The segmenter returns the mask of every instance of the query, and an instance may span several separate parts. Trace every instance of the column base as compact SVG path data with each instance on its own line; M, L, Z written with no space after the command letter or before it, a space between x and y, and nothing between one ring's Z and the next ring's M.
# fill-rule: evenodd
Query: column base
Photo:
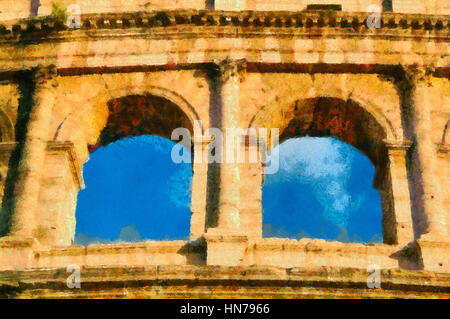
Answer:
M240 233L224 233L223 231L216 228L212 228L204 235L207 245L207 265L236 266L243 264L245 252L248 246L248 240L247 236Z
M437 241L432 239L425 236L423 236L416 241L418 251L421 257L423 265L424 270L449 273L450 271L450 243L441 241Z

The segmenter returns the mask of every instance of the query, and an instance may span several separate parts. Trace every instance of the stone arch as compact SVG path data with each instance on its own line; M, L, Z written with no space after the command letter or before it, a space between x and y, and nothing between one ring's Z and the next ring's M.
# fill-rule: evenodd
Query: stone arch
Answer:
M401 128L396 128L386 116L378 105L367 99L356 94L352 94L346 97L343 95L324 94L318 95L311 91L296 100L308 100L318 98L324 98L341 99L341 100L353 102L367 111L377 122L383 129L386 135L386 140L394 142L403 142L403 134ZM283 112L291 105L287 103L280 107L276 104L266 105L259 109L257 113L252 117L248 125L248 128L258 128L258 123L264 122L264 118L267 118L276 111Z
M271 128L280 128L280 140L308 135L313 136L333 136L355 147L370 159L375 168L375 174L372 186L380 191L383 219L383 239L385 243L393 244L397 242L395 209L394 196L393 192L388 144L393 143L403 144L403 135L387 118L376 104L358 96L349 96L345 97L337 95L319 95L310 92L295 100L294 103L279 104L271 104L260 109L249 122L248 128L267 128L269 133ZM364 126L362 122L357 136L353 133L353 138L357 138L362 134L367 137L364 141L370 140L374 143L369 147L365 148L359 143L343 139L340 134L327 134L321 129L317 129L316 123L318 116L323 115L323 111L315 111L321 101L327 103L336 103L345 108L350 107L356 108L363 115L359 119L355 116L352 123L356 123L364 118ZM285 133L289 126L294 122L294 126L302 122L295 122L298 111L312 109L309 115L310 119L304 122L305 128L299 132ZM268 150L272 145L269 135L267 143ZM368 128L364 129L365 124ZM372 147L375 151L371 152Z
M186 115L190 120L193 126L195 121L200 121L199 115L195 109L183 96L176 92L166 88L158 86L150 85L145 85L143 86L129 86L123 87L116 89L111 90L107 88L107 93L110 98L113 99L131 95L144 95L149 94L154 96L158 96L166 99L170 101L179 107ZM203 134L203 126L200 127Z
M391 123L372 105L368 108L363 106L354 99L350 98L345 100L337 97L306 95L314 97L308 98L304 98L279 109L270 108L267 110L261 110L251 121L249 128L253 128L266 127L267 129L274 128L280 128L280 137L282 140L291 137L306 135L317 136L334 136L354 146L364 154L369 157L376 169L376 175L374 181L374 187L380 188L386 174L387 154L385 146L385 141L397 141L398 137ZM339 124L341 127L326 127L319 129L312 127L321 118L329 116L329 114L324 114L324 111L330 113L331 108L340 109L335 116L340 117L341 113L345 111L344 122L349 122L353 126L358 125L361 120L365 121L370 128L365 129L363 124L360 125L358 134L356 134L352 128L349 129L345 127L345 123ZM289 134L286 130L290 124L297 125L300 121L300 125L311 127L305 127L299 132L292 132L295 134ZM352 131L352 137L346 140L343 134ZM354 138L360 138L362 134L366 138L358 143ZM267 147L271 148L271 141L268 139ZM379 119L386 119L381 124ZM298 121L299 113L302 118ZM281 114L281 118L274 114ZM317 112L317 107L322 109ZM309 113L308 115L303 113L304 111ZM367 142L372 146L366 146ZM325 125L328 120L324 119ZM330 122L334 121L330 118Z
M397 141L398 137L392 125L373 103L368 108L359 103L360 99L349 98L345 100L339 97L331 96L317 96L307 93L306 97L296 101L288 105L284 104L281 108L277 109L273 106L267 109L261 109L252 119L248 128L254 128L265 127L268 129L278 127L280 130L280 138L282 138L285 131L291 121L294 121L299 111L301 114L301 109L309 109L311 113L310 118L307 123L311 124L318 119L314 117L317 102L322 101L327 101L339 108L345 108L352 107L356 110L361 110L366 114L365 118L369 120L371 126L378 128L373 131L367 130L368 139L373 141L379 149L377 152L385 153L384 146L386 140L391 141ZM378 185L382 181L386 164L380 157L386 158L385 154L379 156L374 154L370 154L370 150L365 150L354 143L348 142L367 155L376 167L377 173L374 185ZM355 117L350 119L353 126L360 120ZM271 143L269 139L267 148L271 148ZM342 140L342 136L333 135ZM281 115L281 118L276 116L277 113ZM308 134L304 129L303 134ZM320 134L318 131L312 134ZM373 134L378 136L369 136Z
M110 98L107 103L108 113L105 125L101 129L94 145L89 144L89 151L92 152L99 146L105 146L110 143L125 137L143 135L147 134L156 135L170 139L173 130L180 127L185 128L193 135L193 123L182 109L177 105L171 101L163 97L144 92L140 94L118 95L118 98Z
M87 146L95 144L97 139L107 120L107 103L112 99L133 95L151 95L164 98L176 105L187 117L193 125L199 123L198 131L204 132L204 123L208 122L208 118L202 118L198 111L197 106L192 104L185 95L174 89L168 88L166 84L164 86L142 83L139 81L135 83L129 79L121 79L114 88L110 88L104 80L100 77L93 80L93 85L97 86L97 94L81 99L77 99L78 104L83 106L78 108L73 101L63 99L61 103L66 104L71 108L66 111L62 111L58 120L54 119L52 130L49 134L50 138L54 141L72 141L75 147L75 151L78 159L78 166L82 166L89 158L89 154ZM68 87L77 90L77 86L72 82L68 82ZM61 91L59 97L63 97L65 92ZM75 93L71 91L71 96Z
M396 131L392 123L381 110L381 108L376 105L369 100L358 96L350 98L354 102L365 109L368 113L372 115L377 122L383 129L386 135L386 139L389 141L403 141L402 135L403 137L402 131Z
M169 89L162 87L150 85L143 85L141 86L125 86L115 89L106 89L104 96L100 98L95 97L87 100L93 110L106 103L108 110L111 108L111 102L132 98L131 99L147 98L163 100L172 105L172 110L176 109L179 115L186 118L185 125L171 127L172 122L168 123L167 127L170 127L170 130L180 127L187 128L191 133L192 138L195 123L201 119L194 107L180 94ZM108 140L108 143L102 145L102 135L110 123L111 113L105 114L101 110L101 122L94 130L95 133L90 135L91 138L85 140L88 147L89 153L93 152L100 146L105 146L114 140ZM170 139L170 135L171 131L166 130L165 134L160 134L152 132L141 133L146 134L158 135ZM193 222L194 213L191 213L191 234L195 232L193 228L198 227L199 222ZM198 197L195 192L201 192L201 188L192 187L191 198ZM93 137L97 142L95 145L89 144ZM195 169L192 164L193 178L192 184L194 183ZM203 128L200 121L200 126L196 128L200 129L203 133ZM131 132L125 136L131 136L136 135ZM195 208L191 206L191 211L195 213ZM92 113L90 117L94 118L96 114ZM80 170L85 161L81 161ZM200 219L196 214L196 220ZM191 149L193 157L194 152ZM193 200L191 205L194 206Z

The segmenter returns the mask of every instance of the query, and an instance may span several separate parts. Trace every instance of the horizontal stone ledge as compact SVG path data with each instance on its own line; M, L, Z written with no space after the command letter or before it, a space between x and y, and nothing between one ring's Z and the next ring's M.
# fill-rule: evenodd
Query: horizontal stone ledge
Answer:
M359 32L374 32L367 25L368 13L304 11L300 12L272 11L267 12L253 11L229 12L221 11L174 10L170 11L98 14L88 14L80 16L80 28L88 30L101 29L117 29L165 27L181 25L189 25L205 27L212 26L226 26L258 28L272 27L277 28L329 28L352 29ZM448 17L441 15L429 15L390 13L383 13L380 18L381 27L377 29L395 29L415 31L422 30L440 32L448 32L450 25ZM64 21L59 20L53 16L46 16L37 18L24 19L12 24L0 24L0 35L16 37L31 33L37 33L41 36L57 31L74 31L78 28L69 28Z
M105 289L104 283L107 283L107 288L122 287L142 287L159 285L176 286L181 285L219 287L233 286L240 287L256 286L265 287L291 287L346 288L367 289L367 271L363 269L322 267L314 270L303 268L282 269L277 267L263 267L259 266L237 267L211 266L172 266L132 267L81 267L81 283L84 290L99 289ZM450 274L441 274L424 271L399 270L381 270L381 289L387 290L449 292ZM65 290L67 277L66 269L32 269L25 271L8 271L0 272L0 290L10 287L19 287L24 290L29 289L42 289Z
M297 63L293 62L277 63L267 63L255 62L248 60L246 69L247 73L290 73L313 74L339 74L343 73L360 74L378 74L393 77L397 76L403 72L398 63L388 64L361 64L345 63L341 64L325 63ZM73 67L70 68L58 67L58 76L78 76L98 74L130 73L145 72L157 72L181 70L191 70L195 71L201 69L214 61L206 61L203 63L186 63L155 65L112 66ZM27 68L18 69L13 72L9 71L5 72L0 71L0 81L13 80L16 73L32 70L32 66ZM450 67L436 67L432 76L450 78ZM14 147L5 145L9 143L0 143L0 151L7 151Z
M263 252L267 250L285 252L283 251L306 252L335 253L352 254L373 255L388 256L398 251L401 247L393 245L374 243L365 244L353 243L346 243L335 241L328 241L321 239L305 238L297 240L298 239L276 238L265 238L252 243L249 249L254 252Z
M37 251L41 257L64 256L77 256L100 255L117 254L132 253L136 253L137 251L141 251L145 253L176 253L181 250L192 251L192 252L196 251L194 244L187 241L176 240L174 241L145 241L133 243L122 243L100 244L91 244L85 247L81 246L56 247L45 250Z
M24 239L8 236L4 236L6 237L0 237L0 249L30 249L36 244L36 240L31 238Z

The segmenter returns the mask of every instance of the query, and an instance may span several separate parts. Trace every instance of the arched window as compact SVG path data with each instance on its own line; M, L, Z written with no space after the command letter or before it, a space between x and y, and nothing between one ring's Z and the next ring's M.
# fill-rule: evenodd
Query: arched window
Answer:
M387 134L374 117L366 110L351 100L346 101L333 98L319 97L295 102L284 115L283 125L280 129L280 144L270 152L277 152L279 157L279 170L274 174L264 175L262 196L263 212L263 237L316 238L346 242L375 243L383 242L390 243L395 242L395 234L392 228L392 199L389 186L388 155L384 140Z
M135 95L112 100L108 104L109 114L107 123L95 145L88 146L92 156L83 168L86 189L79 192L76 213L76 229L75 244L130 242L149 240L165 240L188 239L190 230L190 207L192 168L190 163L175 163L170 155L175 142L170 140L172 131L180 126L192 131L192 126L186 115L174 104L166 99L151 95L141 96ZM191 149L182 149L188 153L191 157Z
M263 188L263 237L310 238L317 238L347 242L382 242L382 215L380 195L372 186L375 169L368 158L352 146L334 138L326 137L304 137L288 139L271 151L278 153L280 163L278 172L265 176Z

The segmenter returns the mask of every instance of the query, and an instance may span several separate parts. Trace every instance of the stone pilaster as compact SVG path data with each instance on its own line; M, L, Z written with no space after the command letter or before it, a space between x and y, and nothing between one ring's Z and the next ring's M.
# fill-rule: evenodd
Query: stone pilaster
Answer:
M245 66L245 60L234 61L226 60L216 65L211 75L211 85L217 98L218 105L210 106L220 108L219 116L223 135L223 149L225 152L222 156L222 163L220 163L220 178L217 226L214 228L209 228L205 238L207 242L207 263L213 265L238 265L242 260L247 241L247 237L242 233L239 208L240 204L240 191L241 185L240 166L235 157L232 161L227 160L227 152L231 151L235 154L238 150L239 144L239 139L227 140L227 129L239 129L238 117L239 111L240 85L241 73ZM229 254L222 252L231 252Z
M388 150L389 164L389 178L390 192L391 196L389 196L392 207L390 207L391 218L382 218L387 223L392 223L392 226L384 226L385 237L390 238L389 242L403 246L413 241L414 239L414 232L412 220L411 204L406 164L406 154L407 150L410 146L410 143L402 143L386 142L386 146ZM386 234L386 231L391 232L391 234Z
M410 84L411 90L412 134L415 141L413 159L415 162L415 167L418 171L422 187L421 198L421 203L423 206L423 212L426 219L426 228L417 241L417 247L419 250L424 269L436 271L442 271L450 269L448 256L450 251L450 247L446 222L446 213L441 186L438 178L437 155L437 147L431 138L432 134L431 111L432 77L433 69L429 67L414 67L405 68L407 80Z
M420 172L421 181L423 192L421 200L423 206L423 210L427 220L427 225L425 233L427 237L439 240L447 239L447 227L445 221L445 210L439 181L436 175L437 173L437 148L431 138L432 134L431 112L429 84L431 80L432 69L425 67L413 67L405 69L409 81L412 85L411 92L412 129L413 137L415 141L415 152L413 157Z
M72 244L75 236L75 224L76 226L75 214L78 191L84 187L80 166L76 154L73 143L69 142L62 142L52 141L47 143L47 147L46 156L40 180L41 188L39 198L39 207L45 207L45 209L41 209L36 212L36 218L39 222L40 234L40 243L49 246L67 246Z
M208 147L210 141L204 141L203 139L197 140L194 139L194 160L192 164L193 168L191 204L191 213L190 238L191 240L195 240L202 236L205 232L206 212L207 187L208 163L204 158L204 154Z
M244 66L244 61L229 61L227 60L217 65L217 72L212 80L214 88L220 97L220 105L216 106L220 108L221 123L221 127L223 135L223 151L222 162L220 166L220 180L219 195L218 220L217 227L225 232L234 232L239 230L240 226L239 212L240 194L240 174L239 165L236 159L229 162L227 158L228 151L237 152L239 144L238 139L228 140L226 133L228 129L238 129L239 125L238 121L240 90L240 73Z
M15 195L11 234L18 237L25 238L38 237L38 222L36 219L36 213L39 209L38 204L40 185L40 178L43 167L46 154L47 140L49 132L50 119L56 96L56 69L53 67L38 67L35 72L35 88L33 102L30 112L26 136L24 143L21 160L18 169L18 176L14 191Z

